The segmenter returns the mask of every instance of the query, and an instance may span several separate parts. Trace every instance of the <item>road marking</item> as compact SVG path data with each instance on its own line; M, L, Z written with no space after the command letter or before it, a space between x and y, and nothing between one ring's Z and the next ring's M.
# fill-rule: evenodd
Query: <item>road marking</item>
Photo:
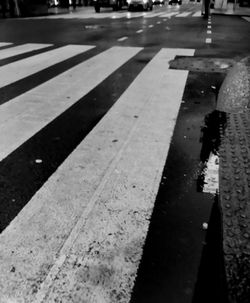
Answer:
M125 36L120 38L116 41L120 41L120 42L125 40L129 38L126 36Z
M5 76L0 78L0 87L8 85L33 74L49 67L50 66L63 61L76 55L85 52L94 46L78 45L68 45L63 47L62 47L45 52L41 54L35 55L0 67L0 74Z
M139 52L143 48L135 47L120 47L116 46L70 69L56 77L2 105L0 108L0 147L0 161L31 137L37 132L85 95L123 64Z
M154 27L154 25L150 25L147 27L152 28Z
M184 12L182 13L181 13L175 16L176 17L186 17L192 13L190 12Z
M249 22L250 22L250 17L242 17L243 19Z
M160 16L161 17L166 17L171 18L171 17L176 15L179 13L177 12L169 12L171 13L167 13Z
M210 38L206 38L206 41L204 41L208 44L212 43L212 39Z
M197 11L199 12L195 12L192 16L193 17L201 17L201 11Z
M158 20L157 24L161 24L160 20L159 22Z
M13 44L9 42L0 42L0 47L11 45Z
M211 29L211 25L207 25L207 29Z
M161 12L155 13L156 12L152 12L143 16L145 17L143 18L151 18L163 15L165 13Z
M164 22L168 20L167 19L163 19Z
M141 29L139 30L137 30L136 33L142 33L144 31Z
M105 298L110 298L111 290L117 294L122 293L114 302L128 302L134 282L158 188L184 90L188 71L169 70L169 63L176 55L189 56L194 54L194 50L176 49L162 49L147 65L106 115L36 194L4 231L0 236L1 246L1 276L6 280L1 291L15 301L22 299L26 302L41 302L48 294L47 301L52 303L58 296L63 284L63 294L72 294L72 287L81 288L81 301L92 302L103 302ZM17 273L9 274L13 266L18 269ZM32 289L37 289L36 301ZM121 57L121 50L118 50L117 57ZM72 79L79 81L79 74ZM110 62L115 58L109 54ZM99 280L98 285L94 283L95 279ZM113 144L113 139L119 139ZM99 75L95 68L95 75ZM73 283L65 283L66 280Z
M212 34L212 31L211 30L207 30L207 34Z
M11 47L6 49L0 50L0 59L6 59L6 58L22 54L36 50L42 49L53 45L51 44L45 44L31 43L27 43L29 44L18 45L20 46Z

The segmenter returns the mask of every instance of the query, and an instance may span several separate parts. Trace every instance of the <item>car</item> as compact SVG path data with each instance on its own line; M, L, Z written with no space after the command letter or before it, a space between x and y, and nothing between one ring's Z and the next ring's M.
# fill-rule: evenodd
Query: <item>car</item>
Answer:
M120 9L124 6L127 6L127 1L125 0L94 0L93 3L95 10L98 14L100 12L100 8L103 7L112 7L114 11L116 11Z
M153 0L153 3L154 5L159 4L164 5L165 4L165 0Z
M133 9L139 8L145 10L152 10L153 8L153 0L127 0L128 6L128 10L131 11Z
M169 5L176 4L182 5L180 4L182 4L182 0L169 0Z

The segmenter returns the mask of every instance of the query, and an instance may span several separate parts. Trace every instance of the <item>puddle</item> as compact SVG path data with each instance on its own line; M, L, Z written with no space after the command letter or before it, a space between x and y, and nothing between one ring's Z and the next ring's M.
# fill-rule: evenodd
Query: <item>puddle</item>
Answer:
M218 192L218 183L219 175L218 177L219 165L219 148L221 144L221 132L223 132L226 126L226 113L215 110L204 117L204 125L201 129L201 134L200 141L202 142L202 146L200 154L200 160L203 166L200 174L197 179L197 192L205 192L215 194Z

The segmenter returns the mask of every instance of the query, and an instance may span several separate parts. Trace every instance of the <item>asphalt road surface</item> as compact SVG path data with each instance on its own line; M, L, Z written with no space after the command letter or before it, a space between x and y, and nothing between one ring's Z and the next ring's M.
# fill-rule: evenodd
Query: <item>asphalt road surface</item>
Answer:
M216 110L216 101L219 89L228 70L234 62L249 54L249 22L244 18L214 15L205 20L200 13L200 3L187 2L180 6L155 6L152 12L129 12L125 9L115 12L105 8L97 15L92 7L78 8L71 12L31 18L0 19L0 245L0 302L93 302L174 303L227 302L222 253L219 209L217 205L219 126L223 127L225 116Z

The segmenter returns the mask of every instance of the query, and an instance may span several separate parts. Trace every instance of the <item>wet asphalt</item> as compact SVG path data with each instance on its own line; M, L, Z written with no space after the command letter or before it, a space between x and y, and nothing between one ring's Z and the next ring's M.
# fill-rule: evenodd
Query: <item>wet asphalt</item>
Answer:
M173 18L158 24L159 18L148 19L138 18L129 20L91 19L58 20L0 19L0 41L9 41L16 44L29 43L54 43L50 49L69 44L80 44L97 45L94 49L46 69L36 74L0 89L0 104L4 103L68 69L73 66L114 45L145 47L144 49L70 108L54 120L0 163L0 185L1 189L0 216L0 231L4 230L37 191L107 112L138 74L162 47L194 48L196 57L211 58L225 58L237 60L250 52L249 38L250 27L241 17L212 16L213 44L205 44L207 20L202 18ZM188 78L172 141L164 169L137 278L133 291L131 303L161 303L166 302L170 303L227 302L227 296L222 253L221 225L217 199L215 195L202 192L201 176L203 168L217 138L218 130L214 125L223 124L224 117L215 113L218 91L225 77L225 73L219 71L205 72L200 70L190 72ZM0 61L0 66L40 52L37 51ZM208 222L209 230L202 230L203 222ZM117 38L129 36L124 42L118 42ZM37 166L36 159L43 159L43 163ZM135 34L138 29L145 30L140 34ZM152 30L147 26L151 24L155 24ZM165 10L158 6L155 10ZM210 116L210 125L206 125ZM208 129L205 137L204 128Z

